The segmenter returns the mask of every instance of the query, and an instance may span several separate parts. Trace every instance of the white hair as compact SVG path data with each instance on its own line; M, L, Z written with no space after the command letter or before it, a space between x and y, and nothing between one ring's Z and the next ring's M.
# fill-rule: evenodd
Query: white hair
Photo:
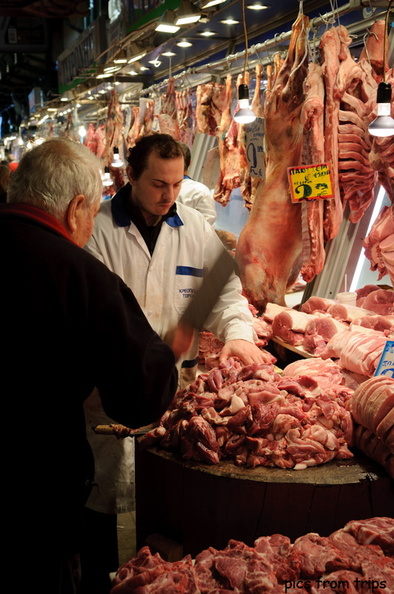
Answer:
M86 199L86 206L91 206L102 198L102 182L100 172L100 161L87 147L77 142L61 138L52 138L26 152L21 159L17 168L12 174L7 199L8 203L27 203L41 208L56 218L61 218L66 212L69 204L76 195L83 194Z

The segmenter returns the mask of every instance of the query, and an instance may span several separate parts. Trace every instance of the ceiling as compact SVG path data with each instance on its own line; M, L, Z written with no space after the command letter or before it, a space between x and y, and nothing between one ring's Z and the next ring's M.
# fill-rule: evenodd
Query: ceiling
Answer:
M149 47L149 54L142 60L149 69L140 79L146 87L177 73L205 69L219 75L223 68L217 68L218 64L226 66L237 65L236 57L245 47L245 25L249 50L256 48L256 57L260 59L266 53L264 43L275 40L275 52L286 46L286 35L281 44L281 36L290 30L302 4L304 13L310 17L315 25L315 33L319 35L330 22L345 24L360 22L360 30L354 38L361 46L365 28L362 23L368 23L367 16L384 18L390 0L351 0L347 2L343 0L303 0L265 0L269 8L258 12L245 9L242 0L227 0L224 4L203 11L203 20L172 35L155 33L152 23L128 35L127 43L134 38L140 43ZM62 31L62 24L72 17L86 15L88 2L75 0L2 0L0 6L0 110L5 128L19 123L26 109L28 95L34 87L41 87L44 101L50 100L58 95L55 49ZM193 44L191 48L181 49L175 44L185 37ZM209 38L203 37L200 33L207 29L214 31L215 35ZM170 50L176 52L175 56L165 57L162 52ZM238 22L230 25L221 22L229 17ZM336 19L331 19L333 6L338 10ZM155 58L160 64L156 67L148 63ZM200 0L195 6L203 6ZM13 31L18 31L12 39Z

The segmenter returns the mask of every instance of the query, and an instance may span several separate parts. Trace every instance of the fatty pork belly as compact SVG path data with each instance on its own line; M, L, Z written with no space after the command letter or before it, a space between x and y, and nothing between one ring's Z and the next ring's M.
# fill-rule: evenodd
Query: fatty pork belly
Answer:
M387 337L383 333L365 328L361 328L353 327L352 331L349 329L334 335L328 342L326 348L320 355L323 359L333 358L337 359L340 365L345 369L370 378L374 374L387 341Z
M354 443L358 448L385 468L392 478L394 478L394 379L387 376L374 376L363 383L355 390L351 398L350 405L351 414L355 422Z
M302 226L300 205L292 203L289 191L287 172L288 167L301 164L303 141L303 126L300 115L304 98L303 87L308 68L308 29L309 19L300 14L292 28L292 34L287 55L265 103L265 141L267 149L266 172L265 178L258 186L253 206L238 241L236 253L243 289L248 301L262 313L268 301L285 306L285 294L298 278L303 263L302 248Z
M158 427L145 435L141 440L141 445L149 446L153 445L175 452L184 459L211 464L216 464L223 460L231 460L236 464L250 467L263 466L300 469L325 463L336 458L352 458L348 445L352 440L352 423L347 404L353 391L338 383L333 382L333 373L330 382L322 374L322 386L316 369L315 375L280 376L271 364L242 366L237 360L230 360L200 376L185 389L178 392L171 408L163 416ZM322 362L321 369L327 369L330 364ZM341 382L341 377L337 372L336 379Z

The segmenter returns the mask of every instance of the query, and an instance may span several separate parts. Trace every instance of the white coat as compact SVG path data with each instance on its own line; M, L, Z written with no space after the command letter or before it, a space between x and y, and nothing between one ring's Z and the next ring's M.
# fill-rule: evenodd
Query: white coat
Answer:
M177 198L177 203L182 203L202 213L206 219L212 226L215 222L217 217L216 213L215 202L211 192L207 186L186 176L185 176L182 182L181 189Z
M85 249L95 256L121 277L132 290L151 325L163 339L169 329L176 326L182 314L202 282L205 271L211 267L222 250L223 246L215 231L201 213L182 204L177 204L177 214L168 218L162 225L154 251L151 255L141 234L123 208L121 195L131 190L128 184L112 200L103 202L100 211L95 220L94 232ZM134 501L134 484L133 441L130 437L119 441L112 437L96 436L91 430L92 425L113 423L101 409L97 396L94 392L85 403L86 424L89 441L94 454L96 467L95 482L99 485L91 495L86 505L93 510L109 513L118 513L133 509ZM241 295L241 284L239 278L233 273L206 322L206 328L224 342L234 339L243 339L253 342L256 337L253 328L253 318L246 299ZM198 334L190 351L178 365L180 373L180 388L193 380L197 371L198 351ZM103 353L103 363L105 366L105 353Z
M100 211L95 220L94 232L85 249L94 255L122 278L131 289L154 330L163 338L169 330L175 327L188 304L202 283L204 272L211 268L221 252L223 245L216 233L199 212L182 204L177 204L177 214L163 222L155 248L151 255L140 232L123 209L120 197L121 190L111 201L102 202ZM242 294L242 287L239 277L233 274L224 288L219 299L206 321L205 329L224 342L234 339L244 339L254 343L253 318L246 299ZM182 367L190 367L196 363L198 352L198 335L196 335L193 346L182 362ZM129 185L122 189L127 190Z

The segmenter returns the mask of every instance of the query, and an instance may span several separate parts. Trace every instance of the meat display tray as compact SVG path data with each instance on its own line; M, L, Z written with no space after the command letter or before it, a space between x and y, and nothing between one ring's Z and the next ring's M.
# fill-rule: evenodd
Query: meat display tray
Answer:
M301 357L307 358L311 358L315 356L314 355L308 352L301 347L299 346L294 346L284 342L281 340L277 338L272 338L271 340L282 347L295 353Z

